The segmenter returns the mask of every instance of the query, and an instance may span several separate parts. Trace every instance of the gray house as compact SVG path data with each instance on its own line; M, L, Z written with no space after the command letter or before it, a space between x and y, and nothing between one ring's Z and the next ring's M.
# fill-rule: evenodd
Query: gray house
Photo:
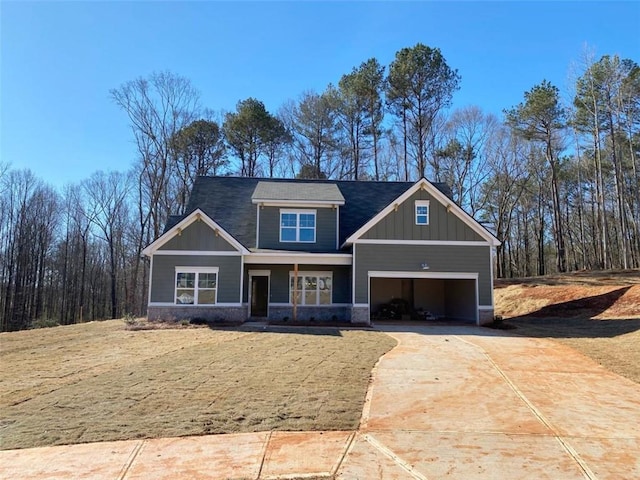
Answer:
M243 321L252 318L295 321L322 320L368 324L372 319L399 312L416 318L461 320L480 325L493 319L493 252L499 241L451 200L447 186L422 179L417 182L389 182L269 179L226 177L198 177L193 188L185 216L170 217L164 233L143 251L151 260L148 314L150 319L204 318Z

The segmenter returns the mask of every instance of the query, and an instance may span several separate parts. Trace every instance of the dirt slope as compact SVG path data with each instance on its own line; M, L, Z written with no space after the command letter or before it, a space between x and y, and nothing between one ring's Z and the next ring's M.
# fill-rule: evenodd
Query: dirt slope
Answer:
M640 319L640 270L627 270L622 271L588 272L577 272L569 274L521 279L497 280L495 286L496 313L506 318L525 317L554 317L567 318L576 317L602 320L625 319Z
M605 367L640 384L640 270L628 270L626 271L584 272L535 278L497 281L495 291L496 313L501 315L516 329L511 331L518 335L553 339L570 346L590 357Z

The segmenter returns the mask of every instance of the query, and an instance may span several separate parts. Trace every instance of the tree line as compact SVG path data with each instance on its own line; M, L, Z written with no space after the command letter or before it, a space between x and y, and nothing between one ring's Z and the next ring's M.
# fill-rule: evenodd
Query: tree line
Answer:
M161 234L169 214L184 214L192 184L198 175L229 175L317 179L414 181L422 177L450 184L455 202L495 233L503 243L497 250L496 276L515 277L588 269L640 268L640 69L635 61L610 54L596 59L587 51L575 68L572 93L561 97L559 89L544 79L525 92L519 105L505 106L501 119L473 105L449 111L453 97L461 83L461 75L447 64L440 50L420 44L399 50L388 67L371 58L319 92L306 91L271 113L258 98L241 99L233 112L216 112L202 106L199 92L187 78L165 71L123 83L109 94L129 121L137 152L129 172L96 172L87 179L58 191L30 172L0 165L0 311L2 332L55 323L63 324L146 313L149 265L141 250Z

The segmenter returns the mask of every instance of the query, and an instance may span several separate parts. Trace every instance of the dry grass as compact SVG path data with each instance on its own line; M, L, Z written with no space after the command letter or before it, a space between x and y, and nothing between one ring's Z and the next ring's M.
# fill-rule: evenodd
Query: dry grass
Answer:
M513 333L526 336L550 338L570 346L590 357L607 368L640 384L640 270L627 271L583 272L525 279L502 280L497 282L495 292L496 312L518 328Z
M73 326L0 334L0 435L2 449L124 439L272 430L344 430L357 428L372 367L379 357L395 345L394 340L380 332L318 328L256 332L195 328L131 331L119 320Z

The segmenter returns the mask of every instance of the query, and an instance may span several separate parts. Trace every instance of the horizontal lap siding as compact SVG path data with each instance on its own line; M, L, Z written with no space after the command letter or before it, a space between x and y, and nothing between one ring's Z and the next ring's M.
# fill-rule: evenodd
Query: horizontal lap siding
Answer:
M479 305L491 305L491 251L489 246L431 245L388 245L356 244L354 262L356 270L356 294L355 303L368 303L368 271L396 271L422 273L426 271L420 266L424 263L428 263L430 273L443 272L453 272L478 273Z
M482 241L483 239L453 212L447 212L446 205L442 204L424 191L420 190L398 206L397 210L393 210L363 235L363 239L418 240L461 241ZM415 200L429 200L429 225L415 225Z
M223 256L171 255L154 255L153 261L151 302L174 302L175 276L175 266L214 267L219 267L217 299L218 303L238 303L240 299L240 288L241 256Z
M287 210L285 207L265 207L260 209L259 218L259 244L258 248L265 249L317 252L325 252L336 251L336 222L337 210L332 208L314 208L309 210L316 210L316 243L310 243L280 242L280 209ZM304 210L304 208L291 207L290 210Z
M233 251L236 249L228 243L225 239L218 235L203 221L195 221L182 230L181 234L174 237L161 247L160 250L206 251Z
M243 290L243 301L248 302L248 296L249 270L270 270L270 303L289 303L289 273L294 270L294 265L250 265L246 266L245 277L247 279L246 284ZM333 292L332 290L333 303L351 303L351 266L311 265L299 265L297 270L301 273L308 271L326 271L333 272Z

